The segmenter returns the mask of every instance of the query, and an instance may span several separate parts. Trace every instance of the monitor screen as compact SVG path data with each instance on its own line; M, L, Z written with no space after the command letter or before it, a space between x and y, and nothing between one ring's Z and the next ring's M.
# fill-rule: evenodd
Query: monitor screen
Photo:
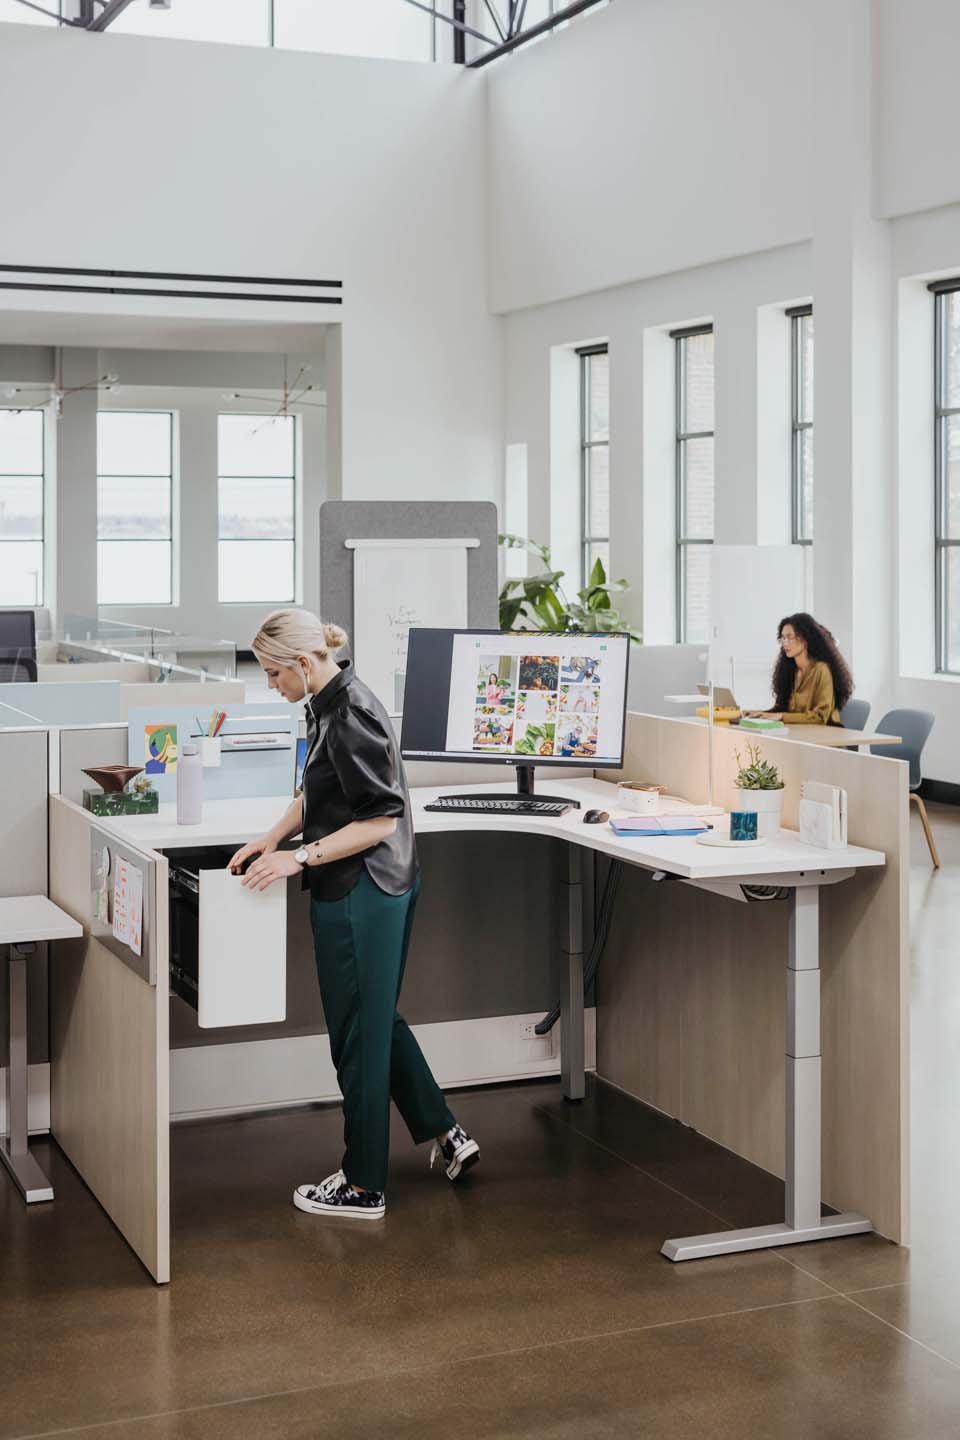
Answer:
M410 629L401 744L404 759L447 759L535 765L550 764L616 768L622 764L630 638L621 634L549 635L539 632L510 633L432 629Z

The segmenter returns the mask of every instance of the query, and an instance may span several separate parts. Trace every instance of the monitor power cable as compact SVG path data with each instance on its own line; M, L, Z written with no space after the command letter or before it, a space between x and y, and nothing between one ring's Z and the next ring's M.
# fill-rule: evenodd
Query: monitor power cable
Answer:
M609 866L600 902L593 943L584 968L584 995L588 994L594 984L600 963L607 941L622 873L622 862L613 859ZM535 1027L535 1035L540 1036L548 1035L560 1018L561 1008L558 1003Z

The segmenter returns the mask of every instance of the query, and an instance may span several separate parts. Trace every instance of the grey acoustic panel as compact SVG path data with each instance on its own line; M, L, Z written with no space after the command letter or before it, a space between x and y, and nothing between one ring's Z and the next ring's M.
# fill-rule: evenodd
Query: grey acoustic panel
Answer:
M48 776L48 738L46 729L17 731L0 729L0 893L5 896L47 894ZM46 946L41 946L28 967L28 1062L44 1063L48 1060L47 987ZM7 1065L8 998L4 963L0 992L0 1064Z
M354 624L353 579L354 552L346 547L347 539L425 539L476 538L480 545L468 551L468 625L479 629L498 628L498 517L495 503L483 501L329 501L320 505L320 580L319 613L327 620L340 624L352 637Z

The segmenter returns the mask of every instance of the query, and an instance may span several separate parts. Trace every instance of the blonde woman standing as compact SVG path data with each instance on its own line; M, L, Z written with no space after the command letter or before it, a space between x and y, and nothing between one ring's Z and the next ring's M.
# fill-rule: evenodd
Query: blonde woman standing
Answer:
M455 1180L479 1160L479 1146L454 1119L409 1026L396 1010L420 884L407 786L391 722L379 699L355 675L351 663L332 658L348 641L344 631L304 610L284 609L269 614L251 644L270 686L289 702L306 701L308 748L301 793L269 833L237 850L229 865L236 874L251 858L242 883L255 890L302 872L311 894L311 920L320 988L334 1062L343 1098L346 1145L341 1168L322 1182L299 1185L292 1196L297 1208L318 1215L379 1219L385 1214L391 1095L417 1144L434 1139L430 1163L442 1156L448 1178ZM278 849L282 842L302 832L302 844L296 851Z

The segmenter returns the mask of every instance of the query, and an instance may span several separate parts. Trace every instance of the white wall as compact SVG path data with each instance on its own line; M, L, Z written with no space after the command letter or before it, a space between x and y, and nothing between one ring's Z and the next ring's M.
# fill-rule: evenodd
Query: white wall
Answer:
M757 406L758 380L769 364L759 323L761 307L778 306L782 339L789 330L783 308L811 293L812 259L809 245L798 245L512 313L506 317L506 442L526 445L530 534L538 540L553 537L555 554L564 554L557 535L577 522L575 506L559 513L556 457L559 397L554 387L554 411L551 415L551 371L556 385L556 350L605 338L609 343L611 380L611 569L633 586L629 611L651 645L674 641L673 556L673 461L672 342L665 341L659 362L651 360L650 340L672 327L711 318L715 324L718 379L716 398L716 538L725 543L783 543L787 537L762 520L765 514L788 514L789 466L758 459L761 424ZM654 389L662 396L656 413L666 417L667 437L658 452L654 444L655 417L644 408ZM789 433L789 393L785 384L779 397L782 436Z
M500 332L486 297L484 79L446 67L79 33L4 25L0 50L0 129L18 135L29 117L30 144L1 147L0 193L17 201L4 207L4 259L10 262L343 279L342 409L343 495L355 498L499 497L502 479ZM82 116L83 144L66 143Z
M620 0L510 61L490 67L491 283L494 309L507 311L806 239L812 234L810 135L812 34L806 7L787 0Z
M877 213L887 217L948 205L960 199L960 170L956 162L956 110L957 56L960 45L960 9L954 0L874 0L877 47L877 90L878 162L876 173Z

